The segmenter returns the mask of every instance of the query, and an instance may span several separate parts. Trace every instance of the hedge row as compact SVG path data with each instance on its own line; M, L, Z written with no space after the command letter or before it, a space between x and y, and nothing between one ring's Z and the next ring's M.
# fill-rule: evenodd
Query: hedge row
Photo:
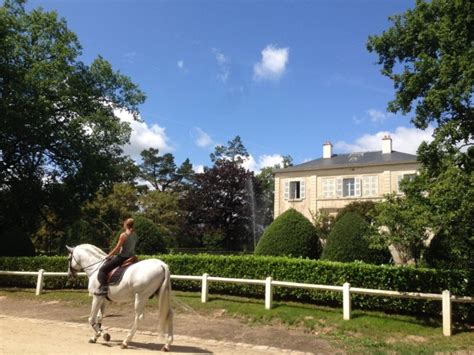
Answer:
M331 285L342 285L345 281L355 287L412 292L439 293L448 288L454 296L474 296L474 272L463 270L440 270L409 267L381 266L358 263L341 263L316 260L275 257L196 255L158 255L163 260L169 264L172 274L181 275L201 275L205 273L214 276L250 279L264 279L270 275L274 280ZM353 307L358 309L377 310L392 313L439 316L441 312L441 302L356 295L352 295ZM0 270L35 271L42 269L49 271L67 271L67 257L0 257ZM317 304L336 306L342 306L342 296L340 292L318 291L279 287L274 287L274 300L293 300ZM211 294L229 294L264 299L264 286L211 282L208 289ZM69 280L65 278L45 277L45 288L82 288L87 286L86 278ZM35 287L37 277L17 276L0 276L0 286ZM456 318L462 320L474 319L474 305L454 303L453 310ZM195 281L173 280L173 289L188 291L200 291L200 282ZM152 256L141 256L142 260Z

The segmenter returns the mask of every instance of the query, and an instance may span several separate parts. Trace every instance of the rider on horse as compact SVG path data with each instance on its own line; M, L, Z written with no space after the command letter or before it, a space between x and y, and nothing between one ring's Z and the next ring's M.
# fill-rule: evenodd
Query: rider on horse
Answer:
M93 294L97 295L104 296L108 294L108 285L107 276L110 271L119 266L127 259L135 255L135 248L137 240L137 236L133 229L134 221L131 217L125 220L124 225L125 232L121 234L117 243L113 250L109 252L104 263L99 270L98 275L98 279L100 283L100 288Z

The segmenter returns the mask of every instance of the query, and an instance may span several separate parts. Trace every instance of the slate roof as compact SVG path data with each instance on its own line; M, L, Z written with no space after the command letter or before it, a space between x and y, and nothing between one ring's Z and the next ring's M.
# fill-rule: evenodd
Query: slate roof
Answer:
M417 156L415 155L394 151L388 154L382 154L382 151L375 151L371 152L364 152L345 154L335 154L330 158L320 158L287 168L281 169L275 169L274 172L284 172L306 170L316 170L337 168L354 167L377 165L381 165L403 163L410 163L417 162Z

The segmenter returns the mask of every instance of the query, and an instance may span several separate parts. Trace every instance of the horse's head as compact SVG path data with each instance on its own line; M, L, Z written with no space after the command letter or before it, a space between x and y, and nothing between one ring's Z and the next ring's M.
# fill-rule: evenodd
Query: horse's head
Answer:
M77 261L75 256L74 255L75 248L73 247L66 246L69 252L68 259L68 277L74 277L76 276L78 272L80 272L82 268Z

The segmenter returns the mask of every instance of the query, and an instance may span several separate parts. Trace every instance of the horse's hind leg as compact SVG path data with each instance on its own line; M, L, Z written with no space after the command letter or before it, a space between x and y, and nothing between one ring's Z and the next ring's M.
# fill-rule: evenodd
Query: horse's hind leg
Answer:
M139 322L143 317L144 309L147 298L141 298L137 293L135 296L135 314L134 323L132 327L128 333L126 338L123 342L121 346L122 348L126 348L138 329Z
M96 342L98 337L100 337L102 331L101 328L100 323L97 322L97 318L99 311L104 303L104 297L101 297L93 296L93 298L90 316L89 318L89 322L93 329L94 329L95 333L90 339L89 342L94 343Z

